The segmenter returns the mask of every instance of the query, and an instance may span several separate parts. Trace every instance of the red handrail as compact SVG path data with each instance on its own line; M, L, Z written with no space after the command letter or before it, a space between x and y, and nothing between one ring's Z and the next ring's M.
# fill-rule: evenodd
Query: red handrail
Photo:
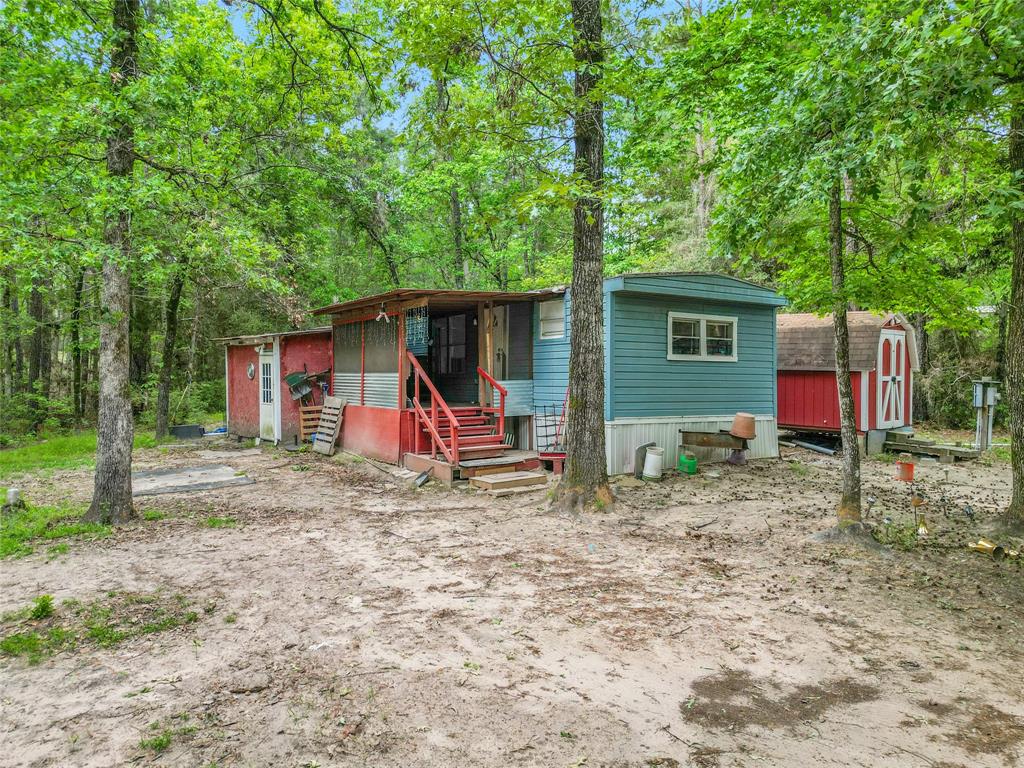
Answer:
M411 364L414 375L414 396L412 401L414 409L420 421L432 438L432 455L436 456L438 448L450 463L459 464L458 432L460 425L455 416L419 363L412 351L407 350L406 354ZM451 447L446 446L438 431L438 411L439 407L449 421L451 434ZM431 393L431 411L429 417L419 400L421 379ZM416 452L419 452L419 433L417 429L416 436Z
M500 394L500 405L498 408L490 407L481 407L482 412L494 413L498 415L498 432L503 442L505 438L505 400L507 393L507 389L503 386L481 367L477 367L477 372L490 386Z

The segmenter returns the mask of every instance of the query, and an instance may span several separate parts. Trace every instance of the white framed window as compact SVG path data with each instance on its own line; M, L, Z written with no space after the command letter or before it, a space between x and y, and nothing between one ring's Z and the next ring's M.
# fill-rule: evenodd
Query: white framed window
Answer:
M540 339L556 339L563 338L565 334L565 306L564 297L556 300L545 301L539 303Z
M738 339L737 335L738 321L736 317L729 317L677 312L669 312L667 326L667 359L672 360L687 360L736 362Z
M267 404L273 403L272 374L272 362L263 362L261 366L261 399L262 403Z

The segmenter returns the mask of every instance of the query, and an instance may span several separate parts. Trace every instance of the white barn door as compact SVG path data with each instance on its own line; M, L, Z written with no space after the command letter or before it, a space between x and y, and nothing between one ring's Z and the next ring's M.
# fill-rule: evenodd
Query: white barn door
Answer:
M882 429L904 426L905 420L906 334L903 330L883 329L880 336L877 363L878 385L878 427Z

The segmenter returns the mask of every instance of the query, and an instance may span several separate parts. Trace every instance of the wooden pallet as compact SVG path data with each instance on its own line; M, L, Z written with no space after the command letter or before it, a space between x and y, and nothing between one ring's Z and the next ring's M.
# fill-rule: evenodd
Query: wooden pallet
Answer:
M299 410L300 414L300 440L304 442L312 440L313 435L317 432L323 407L322 405L315 405L313 406L300 406Z
M903 433L889 432L884 443L884 450L893 453L905 452L929 456L934 456L945 462L951 462L957 459L973 459L979 457L979 452L975 448L942 444L937 444L933 441L912 437Z
M528 486L543 485L547 484L547 476L543 473L516 471L474 477L470 479L470 485L486 490L501 490L518 487Z
M335 446L342 426L343 412L346 402L344 398L327 396L324 400L319 422L312 446L314 451L331 456L335 453Z

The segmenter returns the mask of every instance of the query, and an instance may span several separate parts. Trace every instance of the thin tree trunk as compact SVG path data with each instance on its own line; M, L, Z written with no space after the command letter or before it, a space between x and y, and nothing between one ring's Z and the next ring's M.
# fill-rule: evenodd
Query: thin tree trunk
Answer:
M84 284L85 267L80 267L77 271L73 295L73 304L69 328L72 363L72 410L76 421L81 419L83 414L82 407L82 364L81 341L81 312Z
M464 252L464 242L461 203L457 186L453 184L450 190L450 204L453 235L453 241L455 256L456 278L455 282L456 288L465 288L468 283L469 275L469 263Z
M913 321L919 364L919 372L909 374L926 377L930 370L929 337L927 329L927 315L923 313L915 313ZM914 421L919 423L929 420L929 412L927 395L924 387L918 387L915 382L914 400L912 404L912 417Z
M106 214L104 237L108 249L102 264L102 311L100 329L100 384L95 481L93 500L83 519L90 521L119 524L131 520L135 515L132 499L131 470L134 429L129 392L130 364L129 326L130 300L131 212L127 198L134 165L133 125L121 112L114 119L106 153L107 172L112 181L120 183L120 208ZM112 54L110 75L115 96L119 96L123 88L139 76L137 34L140 15L139 0L113 0L113 28L116 38Z
M840 529L861 522L861 494L860 459L855 418L855 402L850 374L849 335L847 319L847 299L845 293L844 239L843 234L843 188L838 178L832 187L829 205L829 239L831 278L834 301L834 318L836 373L839 391L842 447L842 496L837 511Z
M23 391L24 385L24 375L25 371L23 347L20 334L17 331L17 326L20 325L20 306L19 298L16 292L12 295L11 306L12 314L16 325L13 343L14 353L14 369L15 391L18 392Z
M8 397L12 396L16 391L14 363L14 346L13 341L17 334L15 328L16 318L12 308L13 290L13 281L10 270L5 269L3 273L2 317L3 385L3 393Z
M41 278L33 277L29 294L28 313L32 323L29 352L29 389L35 393L39 391L41 387L40 381L43 369L44 343L44 323L43 314L44 310L42 294L39 289Z
M574 132L574 170L588 187L576 199L573 214L573 271L571 297L571 339L569 377L569 405L566 431L567 461L559 488L559 503L567 509L611 504L612 496L607 482L604 416L605 398L603 328L603 203L602 198L604 153L603 102L591 92L599 87L603 62L601 0L572 0L572 17L574 28L575 87L576 105Z
M1007 382L1005 393L1010 421L1012 485L1011 500L1006 512L1007 523L1016 527L1024 527L1024 213L1019 209L1011 209L1011 242L1013 257L1005 355ZM1024 100L1012 104L1009 140L1009 152L1010 168L1019 197L1024 195Z
M185 272L187 265L187 256L178 265L172 278L165 314L165 328L161 360L161 366L156 407L156 436L159 440L168 434L169 399L178 326L178 311L185 279Z

